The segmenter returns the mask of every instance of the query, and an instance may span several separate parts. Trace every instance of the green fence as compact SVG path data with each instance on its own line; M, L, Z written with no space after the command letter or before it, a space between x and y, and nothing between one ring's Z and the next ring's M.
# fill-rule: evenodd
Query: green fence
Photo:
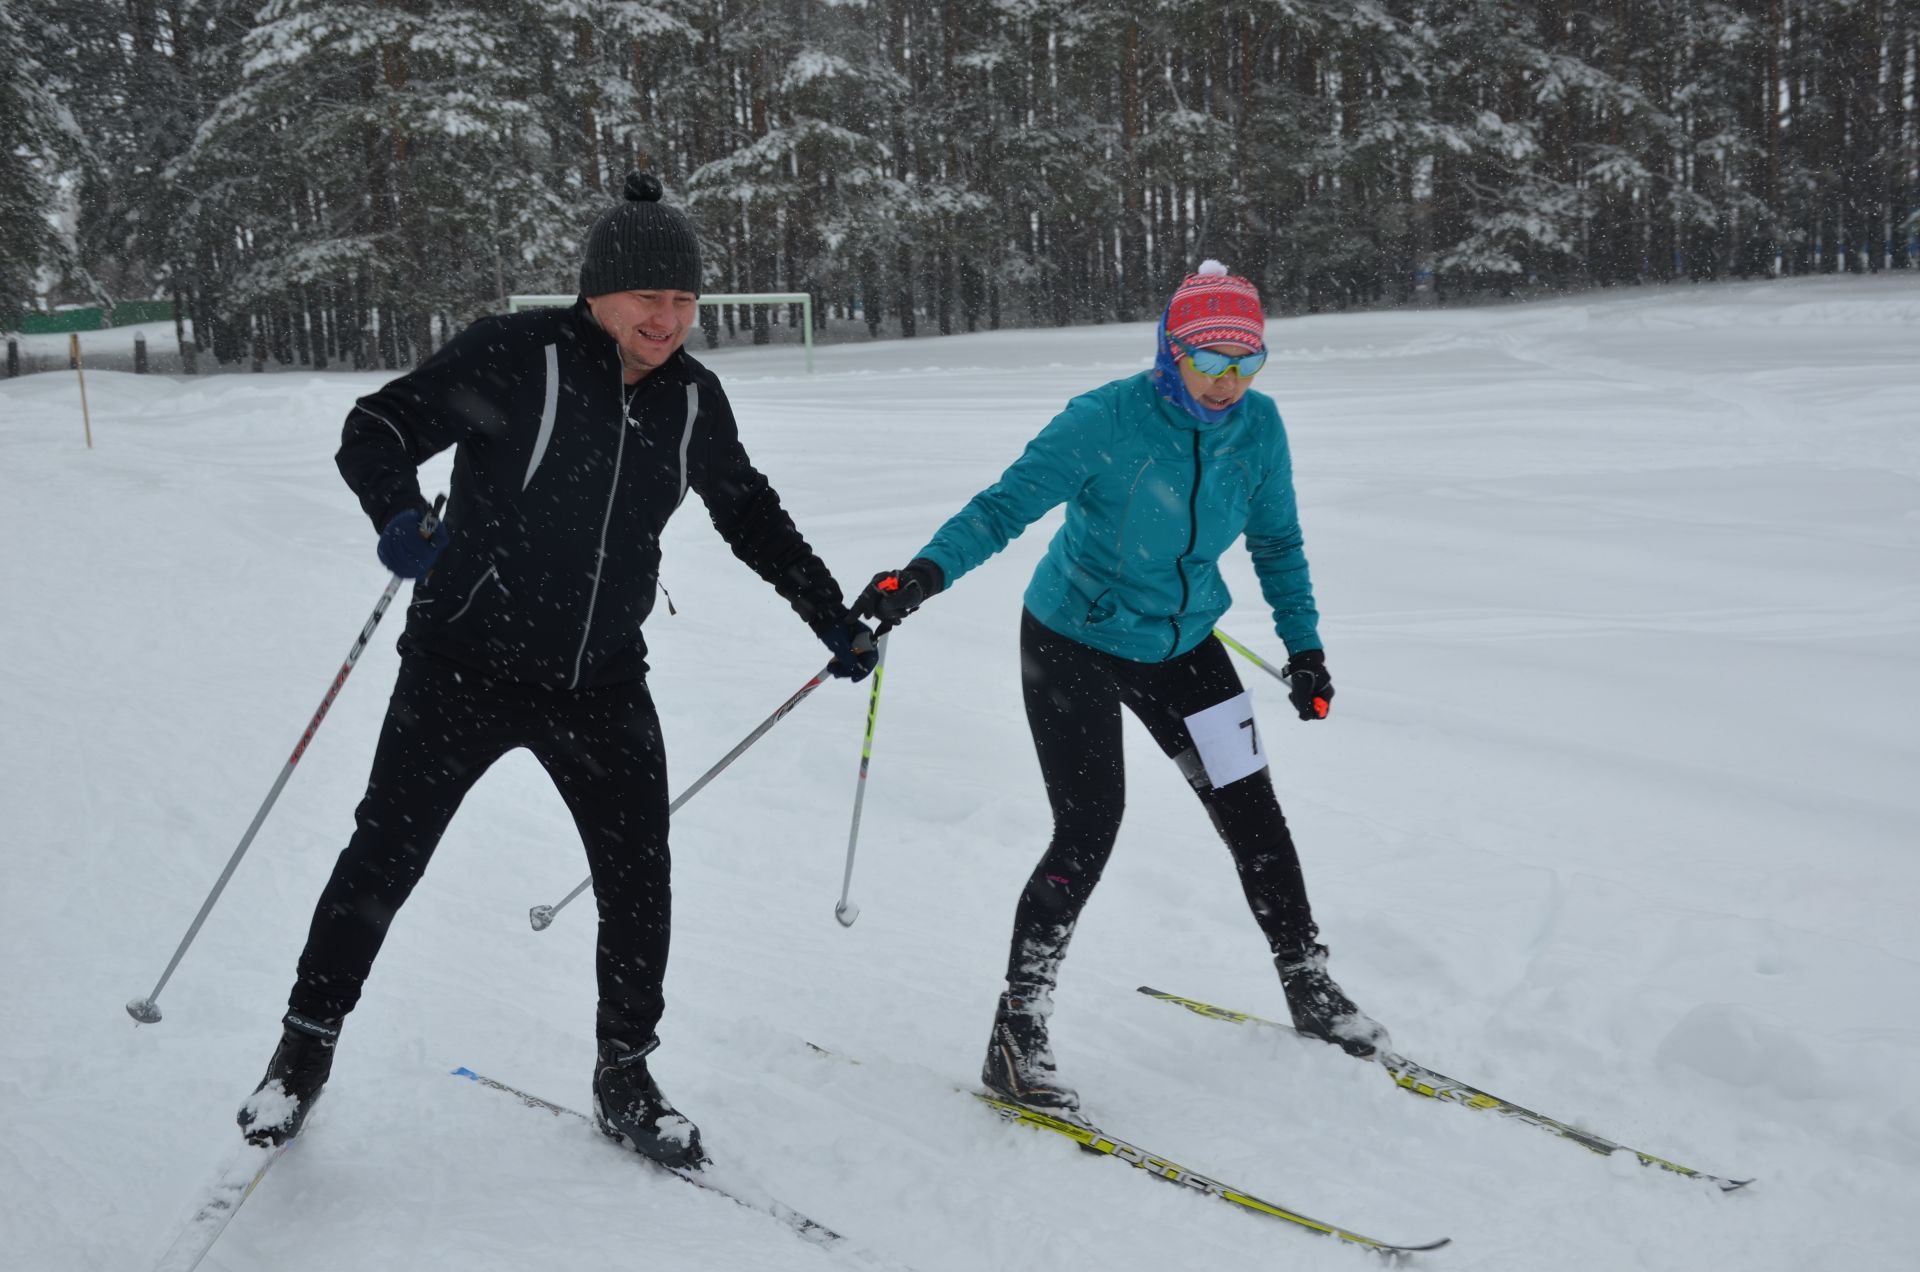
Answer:
M116 304L111 311L111 326L117 327L143 323L175 320L175 307L173 301L161 300L125 301Z
M107 311L99 307L92 307L62 310L50 313L34 311L17 314L6 325L6 329L22 334L51 334L92 331L141 323L174 320L175 308L172 301L123 301Z
M17 315L8 325L11 330L24 334L50 334L98 330L105 326L102 311L99 307L58 311L53 313L31 312Z

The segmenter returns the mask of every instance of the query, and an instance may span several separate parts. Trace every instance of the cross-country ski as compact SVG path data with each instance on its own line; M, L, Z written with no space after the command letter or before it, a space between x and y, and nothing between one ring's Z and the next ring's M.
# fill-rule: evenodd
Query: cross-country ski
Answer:
M1709 1181L1725 1191L1739 1190L1753 1180L1721 1178L1611 1141L1596 1134L1536 1112L1442 1074L1390 1051L1372 1057L1402 1089L1440 1102L1457 1103L1472 1109L1490 1110L1544 1130L1604 1156L1624 1152L1644 1164L1687 1177ZM1245 1023L1297 1033L1295 1026L1142 986L1138 992L1177 1005L1206 1018L1231 1023Z
M244 1203L266 1177L271 1166L297 1141L291 1140L281 1144L259 1146L236 1142L202 1189L190 1214L153 1267L153 1272L190 1272L201 1265Z
M799 1237L816 1245L835 1248L846 1241L842 1235L766 1195L763 1190L743 1179L729 1179L727 1172L708 1163L698 1168L654 1163L657 1168L693 1186L724 1197L747 1209L759 1211L789 1228ZM511 1096L526 1106L593 1126L594 1118L462 1066L451 1071L452 1075L472 1081L482 1087Z
M1076 1119L1053 1115L985 1093L975 1093L975 1097L1011 1123L1051 1131L1072 1140L1087 1152L1109 1156L1166 1181L1209 1197L1214 1197L1252 1213L1270 1216L1311 1232L1327 1236L1383 1254L1400 1255L1436 1250L1450 1243L1446 1238L1412 1246L1381 1241L1301 1214L1279 1204L1265 1200L1165 1158Z

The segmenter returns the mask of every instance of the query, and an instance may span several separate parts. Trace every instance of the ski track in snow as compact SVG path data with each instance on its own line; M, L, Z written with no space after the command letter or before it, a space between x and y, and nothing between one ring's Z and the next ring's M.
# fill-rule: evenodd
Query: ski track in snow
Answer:
M1756 1185L1731 1196L1474 1111L1416 1100L1326 1047L1202 1019L1132 992L1142 983L1274 1017L1286 1011L1227 857L1178 776L1131 722L1128 821L1065 967L1053 1028L1062 1064L1106 1129L1270 1200L1389 1241L1455 1240L1411 1266L1473 1272L1911 1268L1897 1221L1920 1183L1920 1109L1910 1081L1920 1036L1920 726L1919 279L1893 276L1642 290L1526 306L1276 319L1265 389L1286 417L1338 701L1326 725L1296 727L1275 684L1245 665L1337 975L1415 1060L1618 1141ZM183 1219L268 1056L314 898L347 835L395 668L396 605L166 993L164 1024L135 1029L120 1005L149 991L385 585L368 527L330 462L346 406L385 377L345 373L177 378L88 376L96 449L84 450L73 377L49 372L0 385L0 860L7 900L0 959L0 1264L34 1270L144 1269ZM1003 1126L958 1090L977 1075L1016 896L1049 830L1016 683L1018 599L1059 513L917 615L892 643L853 889L859 923L834 923L866 691L824 686L677 818L675 952L656 1074L722 1160L888 1264L917 1268L1354 1269L1370 1257L1086 1156L1058 1137ZM593 921L584 903L536 936L524 917L586 873L571 821L534 761L516 754L477 786L392 933L308 1135L245 1206L205 1266L223 1269L819 1268L858 1260L629 1161L586 1129L445 1076L460 1065L582 1108L592 1052ZM1149 328L1139 324L820 349L814 377L785 349L714 354L754 457L848 590L907 558L1073 394L1147 364ZM668 531L663 577L681 614L650 619L653 677L678 791L821 664L821 649L689 505ZM1278 658L1249 561L1235 548L1228 632Z

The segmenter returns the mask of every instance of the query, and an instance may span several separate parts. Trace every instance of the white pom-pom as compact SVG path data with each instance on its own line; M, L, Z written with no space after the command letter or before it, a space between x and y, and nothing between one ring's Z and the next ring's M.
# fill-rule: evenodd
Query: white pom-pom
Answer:
M1196 272L1200 276L1225 276L1229 274L1228 266L1216 259L1207 259L1201 263Z

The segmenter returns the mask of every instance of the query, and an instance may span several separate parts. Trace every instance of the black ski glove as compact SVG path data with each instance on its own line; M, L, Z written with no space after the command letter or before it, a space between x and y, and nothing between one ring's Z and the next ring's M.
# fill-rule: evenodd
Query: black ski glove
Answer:
M928 599L944 589L945 581L941 568L930 559L917 557L903 569L878 573L855 601L854 610L861 615L878 620L888 626L895 625L914 612Z
M876 665L878 656L874 632L851 611L845 611L843 615L816 628L816 634L833 655L827 668L831 674L857 683L867 677Z
M1334 689L1325 665L1325 651L1318 649L1295 652L1281 671L1287 680L1289 697L1301 720L1308 721L1326 718Z

